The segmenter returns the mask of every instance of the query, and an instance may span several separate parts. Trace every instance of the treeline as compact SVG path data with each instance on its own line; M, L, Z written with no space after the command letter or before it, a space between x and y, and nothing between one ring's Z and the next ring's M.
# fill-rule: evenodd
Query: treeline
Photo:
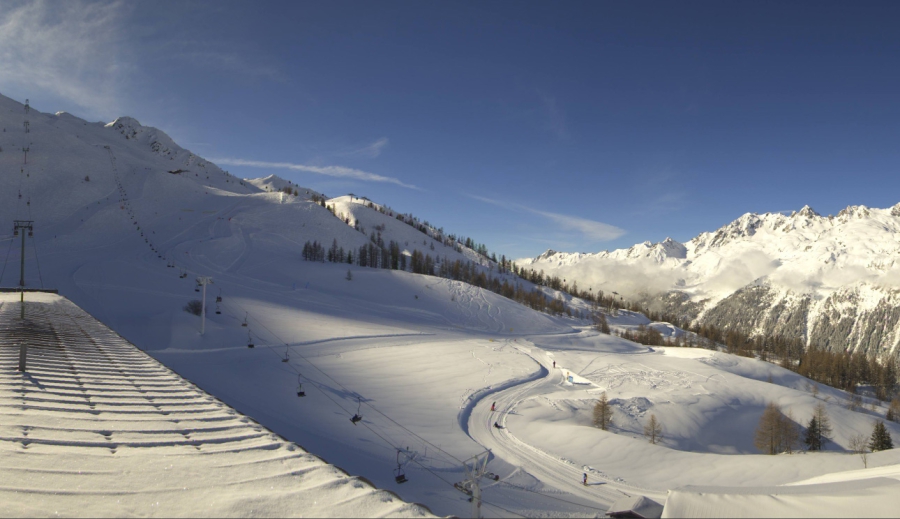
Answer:
M623 338L646 345L701 347L716 350L721 343L728 353L769 361L820 383L854 393L858 385L870 385L880 400L890 400L898 388L898 366L895 358L888 357L881 361L874 357L859 353L829 351L815 345L806 346L802 338L777 336L751 336L736 330L725 330L709 324L692 324L675 316L653 311L635 304L628 304L630 310L642 313L653 321L671 323L693 334L684 334L678 338L667 338L651 327L639 326L637 330L627 330L619 333Z
M391 241L383 248L374 243L365 244L355 250L346 250L334 240L331 246L327 249L317 241L307 241L302 248L302 258L307 261L312 261L353 264L364 267L406 271L460 281L488 290L542 312L554 315L565 315L583 318L580 312L572 312L562 298L550 298L538 289L527 290L519 283L512 283L504 276L494 276L472 261L448 260L415 250L408 256L402 253L398 242Z

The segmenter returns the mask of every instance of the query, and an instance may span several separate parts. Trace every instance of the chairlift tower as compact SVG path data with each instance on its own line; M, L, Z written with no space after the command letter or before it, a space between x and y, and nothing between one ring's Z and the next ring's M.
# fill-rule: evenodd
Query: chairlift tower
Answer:
M21 230L22 241L21 250L20 273L20 277L19 286L24 288L25 284L24 278L25 256L25 244L26 230L28 236L33 236L33 221L19 220L14 220L14 236L19 235Z
M201 329L200 333L202 336L205 332L205 302L206 288L207 284L212 283L212 278L203 276L201 276L196 278L197 283L202 287L201 312Z
M30 152L30 147L23 147L22 150L24 153L24 164L28 165L27 164L27 154L29 150Z
M486 468L490 455L490 449L485 451L464 461L463 464L467 476L466 480L455 485L458 489L471 496L470 501L472 504L472 519L482 519L481 508L482 502L480 484L480 479L487 474Z

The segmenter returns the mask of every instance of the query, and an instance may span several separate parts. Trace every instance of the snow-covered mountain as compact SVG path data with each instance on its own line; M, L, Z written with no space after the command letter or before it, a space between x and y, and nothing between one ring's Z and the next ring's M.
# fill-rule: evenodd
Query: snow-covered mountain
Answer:
M626 493L663 500L674 485L777 485L859 467L858 458L840 455L754 456L753 427L768 402L776 402L804 423L818 404L826 405L835 429L830 451L845 451L853 435L870 431L873 417L886 417L887 405L867 397L866 409L850 409L851 396L764 361L694 348L650 348L590 329L586 321L540 313L486 289L452 279L357 265L302 260L302 251L309 240L355 252L393 241L406 255L418 250L444 266L457 260L480 264L474 270L531 289L483 256L453 240L442 229L357 195L330 198L275 177L252 180L236 178L175 144L164 133L123 117L112 124L90 123L67 114L46 115L0 95L0 247L5 259L0 277L3 287L17 284L20 236L13 236L12 219L34 220L34 234L26 239L25 284L53 288L180 375L267 428L333 464L445 516L471 513L462 461L489 450L488 470L496 476L483 485L485 516L598 516ZM623 268L613 291L638 268L665 290L681 286L686 301L725 300L731 293L700 282L698 273L723 276L729 260L724 253L748 239L726 234L698 261L697 244L645 244L606 255L605 262ZM607 392L617 417L610 432L591 426L592 408L600 392ZM680 330L629 311L608 318L617 330L658 325L674 335ZM44 456L37 445L25 445L6 436L0 439L0 464L15 469L22 448ZM205 330L184 305L202 296L194 276L209 276ZM651 412L666 425L663 444L650 445L640 433ZM86 485L76 462L53 463L73 485ZM870 467L900 464L899 450L871 454ZM766 261L750 262L746 259L750 282L765 274ZM72 492L63 500L71 516L86 495ZM786 233L758 224L750 239ZM7 404L14 414L21 404L18 381ZM801 219L819 216L792 216L803 233L815 233ZM23 435L29 423L0 425ZM81 438L84 432L58 429L54 434ZM304 509L279 509L280 515L305 514ZM563 261L566 255L549 253L543 261ZM580 484L585 473L595 485ZM797 298L820 296L798 292Z
M582 286L627 294L667 312L724 328L735 327L747 333L802 337L810 343L838 351L849 350L875 354L900 352L900 204L886 209L850 206L833 216L822 216L807 206L789 215L779 213L747 214L715 231L703 233L683 245L671 239L658 243L645 242L630 248L592 254L549 251L533 259L521 260L517 264L576 281Z

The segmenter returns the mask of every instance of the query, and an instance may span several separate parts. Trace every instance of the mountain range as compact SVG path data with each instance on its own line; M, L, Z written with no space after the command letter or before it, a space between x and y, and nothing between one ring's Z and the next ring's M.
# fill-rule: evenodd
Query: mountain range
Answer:
M711 324L724 329L736 329L751 335L775 335L802 339L808 344L834 351L862 352L868 354L897 354L900 341L900 264L900 204L884 209L850 206L835 215L822 216L808 206L791 213L748 213L712 232L705 232L683 244L669 238L659 243L644 242L625 249L595 253L568 253L549 250L535 258L516 261L520 265L578 282L579 286L620 293L658 311L700 324Z

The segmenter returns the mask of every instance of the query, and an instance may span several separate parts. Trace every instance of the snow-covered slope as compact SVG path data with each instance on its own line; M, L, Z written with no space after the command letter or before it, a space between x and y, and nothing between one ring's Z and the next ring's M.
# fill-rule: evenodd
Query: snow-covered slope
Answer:
M522 261L518 264L577 281L582 285L655 301L659 309L723 327L736 326L749 333L779 334L790 337L803 337L811 343L841 351L845 348L868 353L900 352L900 311L896 310L900 301L900 204L885 210L852 205L833 216L822 216L808 207L788 215L778 213L746 214L716 231L701 234L683 245L669 239L657 244L645 243L621 250L593 254L548 252L534 259Z
M491 292L458 281L400 271L302 260L302 249L307 240L354 250L379 238L447 260L471 259L498 277L496 266L468 249L445 244L440 228L397 218L393 210L348 196L324 200L334 213L297 185L298 197L271 190L283 187L276 178L250 182L195 170L169 173L186 165L179 151L164 155L153 149L150 129L129 139L114 127L87 123L70 116L46 116L30 111L30 133L24 133L24 106L0 97L0 184L0 219L34 219L34 237L27 237L25 280L29 286L51 286L186 379L271 430L352 473L398 493L406 501L423 503L439 515L470 515L468 496L453 485L466 478L462 462L491 448L488 470L498 477L483 479L485 516L577 516L601 514L625 492L661 498L667 489L686 484L755 485L767 477L783 484L861 465L858 459L844 453L849 435L870 430L872 419L886 414L883 403L855 411L846 409L847 394L822 388L815 394L809 381L768 363L693 349L652 349L586 329L585 322L538 313ZM817 455L771 456L749 454L748 431L767 401L778 402L800 422L807 421L813 405L824 401L835 427L835 441ZM613 400L618 420L609 432L590 426L590 409L602 390ZM1 284L17 282L20 237L0 226L0 243L9 253ZM677 262L691 251L672 244L633 250L647 261ZM664 419L668 441L650 446L638 433L650 410ZM205 334L201 335L199 318L182 310L187 302L202 297L194 277L208 276ZM614 329L650 324L677 335L678 331L628 311L608 319ZM872 467L900 463L893 451L871 456ZM581 473L588 473L592 485L581 485ZM25 168L23 146L30 149ZM409 481L395 482L401 472Z
M28 293L24 313L17 294L0 294L0 482L0 512L4 516L218 516L419 517L431 515L421 507L404 503L390 494L349 475L272 433L200 390L143 353L65 299L55 294ZM29 341L26 373L15 371L19 360L19 340Z

